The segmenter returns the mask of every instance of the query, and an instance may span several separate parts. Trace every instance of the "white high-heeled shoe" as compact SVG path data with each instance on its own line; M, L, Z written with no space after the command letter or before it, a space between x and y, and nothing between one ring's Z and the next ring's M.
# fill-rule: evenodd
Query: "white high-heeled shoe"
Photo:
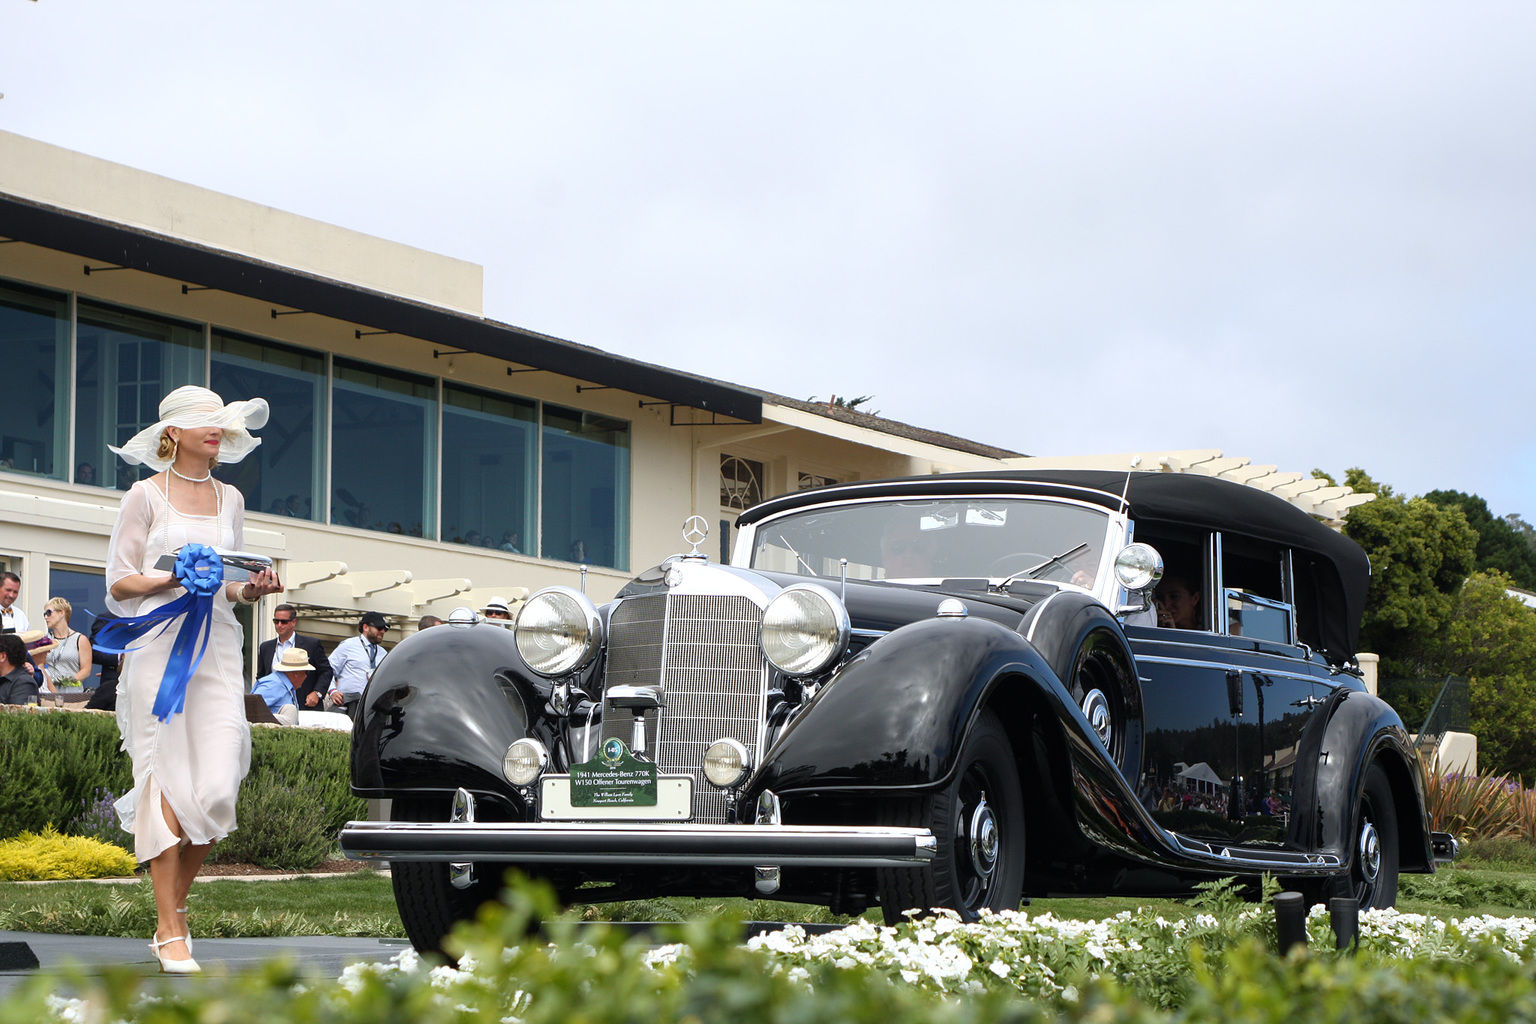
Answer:
M183 959L170 959L161 954L160 948L178 941L187 941L185 936L173 936L165 940L152 939L149 943L152 952L158 961L162 973L173 974L186 974L199 973L201 969L199 964L189 956Z
M188 925L185 929L184 940L186 943L189 955L193 954L193 941L190 935L190 929ZM188 908L184 906L177 909L177 913L185 916L188 912ZM187 923L184 918L183 922L185 927Z

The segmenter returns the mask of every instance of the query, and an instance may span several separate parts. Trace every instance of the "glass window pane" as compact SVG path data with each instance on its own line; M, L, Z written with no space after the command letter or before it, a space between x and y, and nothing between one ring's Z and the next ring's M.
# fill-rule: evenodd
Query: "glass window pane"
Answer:
M257 432L263 442L240 463L219 467L218 476L242 490L248 510L315 520L322 518L325 427L325 362L320 355L275 343L219 332L213 335L211 366L212 387L227 401L260 397L270 404L268 424Z
M443 413L442 540L521 553L530 550L535 505L537 438L537 409L532 401L445 384Z
M76 463L92 463L101 482L125 491L135 480L152 474L147 467L129 465L107 449L108 444L121 445L140 430L158 421L158 401L175 388L189 384L204 385L205 350L203 328L80 300L77 311L76 420ZM104 471L110 466L111 484Z
M624 569L628 569L630 427L627 422L546 404L544 408L542 479L541 553L543 557Z
M431 483L435 478L436 430L436 386L433 380L341 359L334 360L331 522L360 528L428 537L435 536L434 506Z
M72 630L84 633L89 638L96 615L105 612L105 585L104 572L99 569L64 567L56 565L50 567L49 598L61 597L72 605L69 625ZM91 677L86 684L87 690L98 685L100 667L93 662ZM33 624L35 628L43 628L40 621Z
M64 456L67 444L67 371L69 322L67 296L0 282L0 351L4 351L4 371L7 385L5 402L0 402L0 467L7 471L33 473L65 480L69 467ZM94 479L94 465L86 474Z

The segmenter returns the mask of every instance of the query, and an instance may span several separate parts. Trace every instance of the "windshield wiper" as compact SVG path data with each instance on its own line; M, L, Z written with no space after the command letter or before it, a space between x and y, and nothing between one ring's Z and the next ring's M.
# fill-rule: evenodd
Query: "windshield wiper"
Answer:
M1050 566L1059 564L1065 568L1065 561L1083 553L1091 547L1089 543L1083 542L1059 554L1045 560L1033 566L1016 573L1002 581L997 587L997 591L1006 591L1011 583L1020 579L1034 579L1038 573Z
M810 566L803 557L787 540L781 532L779 535L779 542L792 553L800 564L814 577L820 578L819 574Z

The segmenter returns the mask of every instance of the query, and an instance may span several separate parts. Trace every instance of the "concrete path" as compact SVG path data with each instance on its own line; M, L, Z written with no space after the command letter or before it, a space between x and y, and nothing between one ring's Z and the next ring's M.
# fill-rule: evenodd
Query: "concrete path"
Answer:
M410 946L405 939L310 937L231 939L195 938L195 957L207 972L234 973L252 969L279 955L293 958L322 978L335 978L351 963L362 961L386 961ZM93 969L109 965L125 966L139 974L159 976L158 966L145 939L114 938L0 931L0 943L26 943L41 965L35 969L0 969L0 998L28 979L39 975L62 979L61 969L67 962L84 968L87 974L96 973ZM185 983L188 978L166 978L173 983ZM16 949L0 945L0 950Z

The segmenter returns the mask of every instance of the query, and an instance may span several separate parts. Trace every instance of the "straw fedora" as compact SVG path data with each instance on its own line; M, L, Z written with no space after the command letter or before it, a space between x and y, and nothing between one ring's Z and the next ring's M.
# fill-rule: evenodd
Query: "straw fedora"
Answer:
M278 662L274 667L274 671L286 673L291 672L311 672L316 668L309 662L306 651L296 646L291 646L284 650Z
M18 638L26 645L28 658L34 660L39 659L55 649L59 645L45 630L29 630L17 634Z

